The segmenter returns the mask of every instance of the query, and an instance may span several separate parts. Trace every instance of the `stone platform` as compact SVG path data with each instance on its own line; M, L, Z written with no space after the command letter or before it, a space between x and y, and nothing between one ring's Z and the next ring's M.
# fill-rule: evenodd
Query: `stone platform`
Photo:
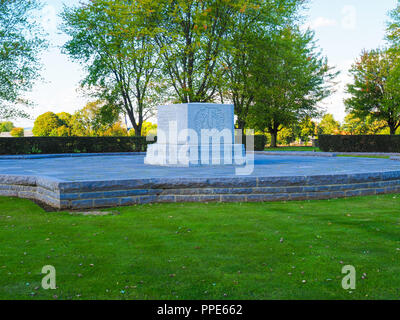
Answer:
M0 157L0 195L38 200L56 209L87 209L159 202L212 202L279 201L314 199L326 199L390 193L400 193L400 162L387 159L350 158L306 156L271 156L256 154L253 173L248 176L235 176L235 166L198 167L184 168L168 168L151 166L143 164L144 154L113 155L76 155L72 157L56 155L51 156Z

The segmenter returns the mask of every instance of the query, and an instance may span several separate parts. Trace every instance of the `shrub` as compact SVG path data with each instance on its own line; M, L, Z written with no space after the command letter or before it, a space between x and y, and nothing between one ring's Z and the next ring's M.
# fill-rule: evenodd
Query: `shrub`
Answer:
M24 137L24 129L22 128L13 128L10 133L12 137Z
M63 125L63 123L60 119L55 113L51 112L47 112L41 115L35 120L34 125L32 132L35 136L42 137L49 136L55 133L57 129Z
M11 131L14 127L13 123L9 121L4 121L6 122L1 122L0 125L0 133L3 132L11 132Z
M267 142L267 137L264 135L254 135L254 151L264 151L265 149L265 147L268 141ZM246 136L243 136L242 138L242 142L245 146L246 147L247 145ZM238 143L238 137L236 137L236 143Z
M325 152L372 152L395 153L400 153L400 136L398 135L326 135L320 135L318 141L320 149Z
M101 153L124 152L143 152L147 150L147 144L154 142L147 142L145 137L24 137L22 138L0 138L0 154L30 154L34 153L53 154L76 153Z

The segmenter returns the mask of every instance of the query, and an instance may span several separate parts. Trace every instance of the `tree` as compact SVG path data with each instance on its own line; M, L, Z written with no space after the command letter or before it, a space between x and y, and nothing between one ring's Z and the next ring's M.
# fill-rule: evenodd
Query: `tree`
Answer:
M382 120L378 121L373 119L371 115L366 116L364 120L359 118L353 114L348 114L344 120L343 129L346 134L355 135L374 135L379 133L386 127L386 123Z
M115 108L111 107L106 103L102 101L98 100L98 101L88 103L85 107L75 113L72 117L70 121L71 135L76 136L100 136L105 134L103 133L113 128L112 127L119 121L119 112Z
M40 65L39 60L39 54L47 45L42 31L39 24L35 22L30 18L41 6L39 2L35 0L2 0L0 3L0 118L27 117L27 113L23 110L23 106L27 106L30 102L23 98L24 93L30 90L35 80L39 78Z
M318 125L318 129L317 130L319 135L323 134L324 135L328 135L339 134L340 132L340 123L333 118L335 117L331 114L325 114L322 118L322 119Z
M370 116L375 120L384 120L390 129L390 134L393 135L400 126L400 92L399 88L400 78L400 55L395 51L386 49L384 50L378 50L364 51L361 56L352 67L350 71L353 77L353 82L347 86L347 92L352 96L345 101L347 111L362 119Z
M24 137L24 129L22 128L13 128L10 133L11 136L14 137Z
M141 135L143 136L154 135L154 137L157 133L157 124L154 124L148 121L145 121L143 124L142 131ZM133 128L129 131L129 135L131 136L136 135Z
M297 132L296 128L292 127L287 127L289 128L283 128L283 129L279 131L277 138L278 143L281 145L289 145L294 142L295 142L298 136L296 130Z
M77 7L65 8L62 14L63 21L62 30L72 38L64 46L64 51L73 59L86 67L87 75L82 82L82 86L90 88L95 96L108 101L110 105L127 114L136 132L140 134L143 122L152 115L154 104L163 92L162 87L158 81L160 77L156 73L159 63L159 59L153 40L156 30L151 23L152 13L145 5L147 1L103 0L92 0Z
M69 127L71 123L72 117L73 116L69 113L65 112L61 112L56 114L59 119L61 120L64 125L64 126Z
M400 45L400 2L398 1L397 7L391 11L389 15L390 15L391 20L388 22L388 26L386 32L386 38L389 42L392 48L395 48L399 49Z
M169 84L173 89L175 101L184 103L191 102L209 102L214 100L220 86L223 72L220 67L222 54L227 48L227 40L233 23L246 2L239 0L166 0L149 2L149 10L153 11L152 20L157 27L154 40L160 51L163 73L168 79Z
M35 136L52 136L50 135L56 136L56 130L63 125L63 123L54 112L46 112L36 118L32 132Z
M305 117L299 124L299 136L302 141L306 143L308 143L310 139L310 137L315 137L316 133L317 126L315 122L310 119L312 118L308 117Z
M255 62L254 59L257 55L257 42L265 41L266 46L271 41L271 37L280 29L276 27L286 25L296 18L296 13L303 4L304 0L275 0L261 1L255 0L246 2L246 6L241 9L231 24L228 40L229 46L224 50L222 64L221 68L225 71L220 90L220 99L223 103L225 99L233 102L236 116L237 116L237 128L243 130L246 128L248 113L254 102L255 89L251 77L252 66Z
M289 26L281 31L278 35L269 41L259 40L256 49L257 57L252 68L251 76L255 90L254 104L249 113L249 123L256 129L271 133L271 146L276 148L277 136L279 131L307 117L314 117L319 115L320 111L317 107L317 103L328 96L333 92L333 80L337 74L328 66L327 59L320 56L316 49L313 38L314 34L310 31L302 32L294 26Z
M112 127L109 128L100 134L102 136L114 136L119 137L128 136L128 132L126 128L122 126L123 125L119 122L115 123L114 123Z
M4 121L6 122L1 122L0 125L0 133L5 132L9 132L14 128L14 124L13 123L9 121Z

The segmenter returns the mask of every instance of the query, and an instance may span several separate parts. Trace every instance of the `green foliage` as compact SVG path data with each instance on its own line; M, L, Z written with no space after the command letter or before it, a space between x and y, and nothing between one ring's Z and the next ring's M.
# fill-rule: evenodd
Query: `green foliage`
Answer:
M37 0L4 0L0 2L0 119L16 117L27 117L27 112L23 109L30 103L23 98L23 94L30 90L34 81L38 79L40 67L39 54L47 45L44 39L42 30L40 24L29 18L36 14L41 5Z
M24 137L24 129L22 128L18 128L16 127L12 129L10 133L12 137Z
M126 128L122 126L123 125L119 122L113 124L113 126L109 128L100 135L105 136L121 137L128 136L128 132Z
M386 126L386 122L382 120L379 121L374 119L370 114L363 120L359 118L353 114L348 114L344 120L343 128L344 132L353 135L374 135L382 132ZM386 133L389 134L389 131Z
M60 112L62 113L57 113L57 117L60 119L64 126L69 127L71 126L72 116L72 115L66 112Z
M302 141L306 143L310 142L310 138L312 138L316 136L317 132L317 124L313 121L312 121L310 117L305 117L299 124L299 136Z
M298 136L295 129L293 126L288 128L283 128L283 129L279 131L277 138L279 146L280 145L289 145L294 142L295 142Z
M100 136L105 135L106 130L111 134L113 126L119 121L119 111L115 108L111 107L103 102L98 100L98 101L88 103L83 109L77 111L71 118L70 123L71 131L71 135L76 136Z
M364 119L369 116L374 120L384 120L389 128L391 134L395 134L396 130L400 127L400 92L399 88L400 78L400 56L396 51L388 50L374 50L370 51L364 51L361 56L352 67L350 71L353 77L353 83L348 85L347 90L351 97L345 101L347 111L362 119Z
M146 136L151 135L156 136L157 134L157 124L154 124L148 121L145 121L143 124L142 129L141 136ZM136 134L135 130L133 129L132 128L129 132L129 136L135 136Z
M57 137L80 136L114 136L120 134L124 136L128 135L126 130L119 122L119 111L101 101L89 102L84 108L83 108L72 115L68 113L64 112L56 114L48 112L40 116L36 119L33 130L34 136L50 136Z
M266 48L271 42L274 36L275 38L281 29L276 26L286 26L292 24L296 20L297 12L302 6L305 1L293 0L275 0L261 1L255 0L253 1L247 1L239 11L234 19L232 19L226 47L223 53L221 68L223 71L223 80L219 87L220 101L228 100L234 102L235 112L237 116L237 127L242 130L246 128L248 113L254 102L254 98L256 87L254 84L254 77L248 75L254 74L257 62L262 62L258 57L257 49L262 43Z
M152 25L151 16L146 7L147 1L101 0L95 0L73 7L65 8L62 14L63 22L62 30L71 38L64 46L64 50L73 60L82 64L86 69L86 76L81 85L86 87L99 99L108 101L109 106L120 112L127 114L135 130L140 132L143 121L152 114L154 105L158 103L164 93L158 72L159 60L153 38L156 31Z
M316 51L312 33L310 31L302 32L294 27L287 27L270 41L260 41L255 50L257 57L254 63L253 79L254 83L254 108L250 108L248 121L250 125L259 130L264 130L270 133L272 137L272 147L276 146L276 139L279 131L292 125L307 117L314 117L320 114L316 104L330 94L333 90L333 79L337 76L328 65L326 58L321 58L320 53Z
M339 122L335 120L333 115L331 114L325 114L322 119L318 125L318 134L321 135L323 134L326 135L340 134L340 128L341 130L340 124Z
M0 133L5 132L9 132L14 128L14 124L13 123L9 121L4 121L6 122L1 122L0 125Z
M395 9L394 9L390 12L390 16L391 20L388 23L387 31L386 33L386 37L389 42L393 48L395 48L399 49L400 45L400 3L398 0L398 3Z
M54 136L57 129L63 125L63 123L55 113L51 112L47 112L41 115L35 120L34 125L32 132L35 136L49 136L53 135Z
M175 100L179 102L206 102L213 101L221 82L221 78L224 70L220 68L222 54L229 49L228 38L235 20L239 15L240 11L245 9L247 1L237 0L212 0L196 1L178 0L174 1L168 0L159 2L153 1L147 9L153 11L152 18L157 28L154 39L160 53L163 74L168 78L169 86L173 88Z

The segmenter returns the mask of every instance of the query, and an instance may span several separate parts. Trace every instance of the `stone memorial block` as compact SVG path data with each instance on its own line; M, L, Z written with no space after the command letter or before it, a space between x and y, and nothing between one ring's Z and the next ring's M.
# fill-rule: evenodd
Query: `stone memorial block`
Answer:
M234 133L234 109L233 105L214 104L204 103L189 103L173 105L163 106L158 107L158 118L157 143L148 146L147 154L144 163L152 165L175 166L208 165L242 165L245 161L245 153L243 144L235 144Z

